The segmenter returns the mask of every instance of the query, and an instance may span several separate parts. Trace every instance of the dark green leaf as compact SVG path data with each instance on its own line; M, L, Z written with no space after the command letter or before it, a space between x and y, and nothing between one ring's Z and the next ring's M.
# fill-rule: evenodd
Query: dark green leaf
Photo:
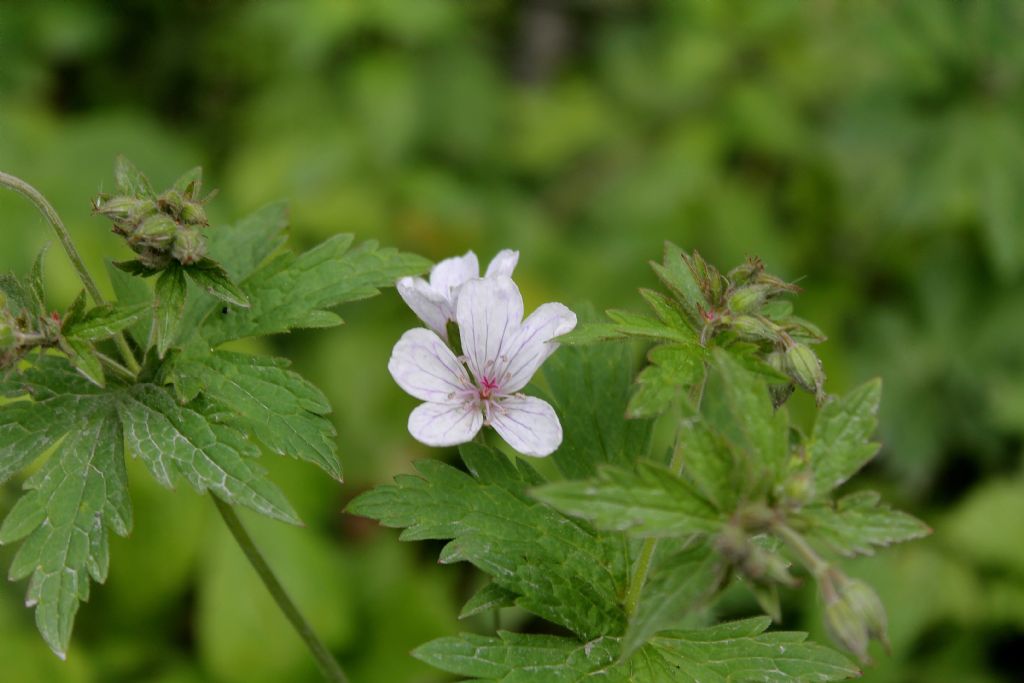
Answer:
M136 259L122 261L116 261L110 262L114 267L123 272L138 277L146 278L163 272L160 269L151 267L144 264L140 261Z
M185 269L186 274L190 277L195 284L211 295L230 304L247 308L249 307L249 301L245 294L231 279L223 268L218 264L207 257L195 264Z
M64 331L64 337L79 342L91 342L110 338L137 322L149 313L151 307L144 303L124 306L116 306L109 304L93 308L78 320L69 320L65 322Z
M832 399L819 411L807 449L814 474L816 496L826 496L829 492L843 483L875 456L880 444L869 441L877 425L877 412L881 396L881 379L875 379L864 384L838 399Z
M830 505L814 505L802 509L796 517L806 525L806 531L809 536L825 543L835 551L848 556L874 554L873 545L882 547L923 537L931 533L931 528L909 514L894 510L880 501L880 495L871 491L861 491L839 499L834 507Z
M65 338L60 340L60 346L76 369L88 380L100 387L105 387L105 379L101 362L90 342L74 338Z
M162 358L176 339L179 322L182 318L187 295L186 281L182 268L172 265L163 272L156 283L154 303L155 309L155 320L157 354Z
M107 270L111 283L120 306L129 307L140 304L144 304L149 308L149 313L145 313L135 322L129 326L128 331L139 347L148 348L154 320L153 311L153 295L148 286L138 278L132 276L117 268L115 263L107 261Z
M492 582L485 585L470 598L463 607L459 615L459 619L464 619L485 612L515 605L516 594L503 588Z
M690 387L700 382L704 373L705 349L696 345L673 345L655 346L648 354L650 365L642 370L637 378L636 387L627 409L627 416L631 418L655 417L665 412L676 402L685 398Z

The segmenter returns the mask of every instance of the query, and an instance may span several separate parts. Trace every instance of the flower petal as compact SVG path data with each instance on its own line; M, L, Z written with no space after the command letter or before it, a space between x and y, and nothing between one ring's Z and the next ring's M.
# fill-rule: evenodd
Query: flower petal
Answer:
M496 254L488 266L485 276L487 278L498 277L502 276L507 277L511 277L519 259L519 252L514 250L505 249Z
M440 335L442 339L447 339L446 325L448 320L453 320L455 311L448 299L435 291L427 281L422 278L404 277L397 282L396 287L401 297L415 314L429 327Z
M464 255L446 259L436 264L432 269L430 275L430 286L437 292L448 299L454 305L459 288L468 281L479 277L479 265L477 257L473 251L469 251Z
M415 328L406 332L394 347L388 367L394 379L404 391L421 400L442 403L454 401L463 392L473 390L473 385L465 369L446 345L434 332L423 328Z
M453 403L424 403L413 410L409 417L408 428L411 435L420 442L430 446L440 447L457 445L471 441L481 428L483 421L482 411L474 401Z
M493 402L489 417L489 423L505 440L515 450L525 455L543 457L552 453L560 446L563 436L562 428L553 408L546 402L538 398L522 395L506 396Z
M547 303L537 308L524 322L512 342L502 350L507 357L501 382L501 391L508 393L515 392L523 388L530 380L542 363L558 348L559 344L550 340L574 329L577 322L576 315L565 306L559 303Z
M497 379L503 371L504 366L505 348L512 342L521 324L523 313L523 303L521 295L515 284L508 276L473 280L464 285L458 300L457 315L462 345L470 369L479 383L485 378Z

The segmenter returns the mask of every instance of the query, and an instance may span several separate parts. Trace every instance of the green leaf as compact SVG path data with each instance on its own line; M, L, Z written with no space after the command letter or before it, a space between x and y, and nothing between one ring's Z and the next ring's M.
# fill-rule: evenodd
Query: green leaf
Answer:
M316 464L340 482L342 475L341 466L336 456L335 431L330 421L324 417L330 413L330 407L325 397L316 387L297 374L286 369L287 361L263 358L226 351L219 351L198 357L182 356L173 360L168 374L187 398L193 398L200 390L208 399L234 415L231 422L262 441L273 452Z
M622 639L620 658L627 658L657 632L682 626L682 620L691 613L704 607L720 588L725 574L725 567L718 554L707 544L679 549L663 540L657 547L652 563L652 568L635 612L630 619L627 629Z
M643 315L626 311L610 310L605 313L613 320L619 332L626 336L648 338L660 340L684 343L693 343L695 338L690 328L680 329Z
M85 289L81 290L72 303L65 314L62 323L62 329L66 335L68 329L78 323L84 316L87 302Z
M30 297L30 312L35 312L39 315L45 315L46 309L46 301L44 288L43 271L45 255L48 249L43 248L37 256L34 262L27 281L26 291Z
M182 268L171 264L161 275L156 282L154 303L155 309L155 318L156 342L158 355L162 358L174 342L177 335L178 325L183 315L187 294L186 280Z
M289 253L280 255L252 274L242 285L252 303L251 308L207 319L202 333L213 347L231 339L285 332L294 328L334 326L340 322L340 318L326 310L342 303L375 296L379 287L389 286L402 276L417 274L429 268L429 262L421 257L391 249L379 249L376 242L367 241L350 250L352 235L337 235L299 256Z
M120 192L138 198L155 198L155 193L148 179L123 155L117 155L115 162L115 182Z
M158 268L154 268L144 264L137 259L133 259L122 261L114 261L110 262L112 266L123 272L136 277L146 278L163 272Z
M202 406L180 406L163 387L141 383L121 393L118 407L124 427L126 442L131 452L141 458L161 485L172 488L175 474L180 474L200 493L211 492L232 505L242 505L268 516L299 525L298 516L278 488L267 479L264 472L252 460L259 452L234 429L212 421L206 411L200 412Z
M89 342L73 338L62 338L60 342L60 348L64 351L75 368L88 380L100 387L105 387L105 379L101 362L95 350Z
M650 365L642 370L636 379L636 389L628 405L626 416L633 418L656 417L670 408L676 401L684 399L689 388L700 381L704 373L704 348L694 345L673 345L654 346L648 354Z
M233 282L226 272L220 265L208 258L204 258L194 265L185 268L185 272L194 283L209 294L221 300L234 305L249 308L249 302L244 292Z
M677 298L686 309L692 320L696 320L698 316L698 307L704 305L704 299L690 269L686 264L683 250L670 242L666 241L664 247L663 263L650 262L651 267L662 282Z
M769 491L782 480L789 463L788 420L784 410L775 411L766 385L762 378L750 372L723 349L715 349L713 353L713 371L709 376L702 405L702 411L711 427L725 438L735 454L741 458L742 470L748 473L742 491L755 495Z
M196 166L182 174L173 184L172 188L179 193L185 198L191 200L197 199L201 191L202 183L203 170L201 166Z
M804 508L795 516L805 524L809 536L825 543L835 551L847 556L853 556L859 554L870 555L874 553L873 546L886 546L927 536L932 530L921 521L908 514L891 509L888 505L881 503L879 494L871 491L860 491L839 499L834 507L830 505L817 505Z
M679 304L663 294L653 290L642 288L639 291L641 295L654 311L661 322L688 337L692 343L696 344L699 340L699 332L693 330L686 318L685 312L681 309Z
M869 441L877 425L877 413L881 395L881 379L874 379L851 391L841 398L830 400L818 413L807 449L814 476L815 494L821 498L846 481L878 453L879 444Z
M735 508L738 497L737 482L743 481L743 472L737 470L740 460L723 437L709 428L704 419L691 422L679 432L679 444L684 460L683 476L691 482L703 498L713 504L718 510L729 512Z
M26 600L26 605L35 606L37 627L47 643L58 656L65 658L79 602L89 598L89 578L101 583L105 581L109 564L107 529L126 536L131 528L131 510L128 494L120 426L114 410L94 412L85 422L75 426L56 452L25 484L28 491L15 505L0 528L0 542L5 543L25 539L11 565L10 578L16 581L32 575Z
M478 681L500 681L504 683L573 683L593 678L590 674L613 663L617 651L615 639L603 638L584 644L568 638L543 635L509 633L502 631L496 637L468 634L434 640L414 650L413 656L441 670ZM612 683L625 683L622 676L601 676L600 680Z
M149 306L144 303L125 306L118 306L107 304L93 308L80 318L66 323L64 329L64 336L69 339L86 342L97 341L110 338L136 323L149 313Z
M602 341L624 339L626 336L615 323L599 322L580 322L574 330L558 337L555 341L561 344L573 346L580 346L587 345Z
M600 464L629 465L648 453L652 423L647 420L625 420L625 414L632 382L631 357L629 346L617 344L603 344L598 346L561 348L543 365L543 374L551 391L551 401L559 417L564 433L563 444L551 457L565 476L575 479L592 476Z
M503 588L492 582L488 582L469 599L462 608L458 618L463 619L468 618L477 614L501 608L515 605L516 594Z
M141 348L148 348L154 320L153 314L153 295L149 287L138 278L130 275L119 269L114 263L106 261L108 275L119 305L128 308L134 305L143 304L149 308L149 314L144 314L128 328L129 334Z
M445 464L426 459L415 464L421 476L397 476L394 485L379 487L358 497L347 507L350 513L379 520L384 526L405 528L401 540L452 539L442 551L440 562L468 561L491 576L495 585L517 595L516 605L588 638L625 627L619 600L625 581L624 549L618 539L609 539L500 484L485 482ZM487 470L498 471L505 456L487 448L495 464Z
M536 498L552 506L566 514L586 519L599 528L612 531L625 531L637 537L682 536L716 531L722 524L721 517L708 502L701 498L689 483L666 469L649 464L642 464L636 472L621 467L605 466L600 468L596 479L552 483L534 489L532 493Z

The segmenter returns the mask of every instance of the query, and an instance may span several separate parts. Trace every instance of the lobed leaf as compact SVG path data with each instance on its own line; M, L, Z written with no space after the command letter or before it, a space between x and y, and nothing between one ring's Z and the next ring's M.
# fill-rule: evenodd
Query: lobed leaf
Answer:
M170 265L160 276L155 285L154 308L157 353L162 359L175 340L184 309L187 295L187 287L183 269L175 265Z
M814 476L815 494L821 498L846 481L878 453L879 444L869 440L877 425L877 413L881 395L881 379L874 379L853 390L841 398L830 400L818 413L807 449Z
M873 554L875 546L885 546L924 537L931 533L931 529L922 522L909 514L894 510L889 506L881 502L879 494L871 491L862 491L846 496L838 500L834 507L827 504L810 506L802 509L796 517L806 526L806 533L812 538L823 542L838 553L848 556Z
M220 300L233 305L248 308L250 304L246 295L232 280L225 270L217 263L208 258L204 258L197 263L184 269L189 278L198 286L207 293Z
M149 312L149 308L144 302L125 306L117 306L108 304L96 307L87 312L80 318L73 319L70 324L66 323L63 332L66 338L87 342L92 342L110 338L141 320Z
M655 417L665 412L676 402L685 398L690 387L700 382L703 376L705 351L702 347L695 345L672 344L653 347L648 354L649 365L640 372L636 381L636 388L629 402L626 413L629 418Z

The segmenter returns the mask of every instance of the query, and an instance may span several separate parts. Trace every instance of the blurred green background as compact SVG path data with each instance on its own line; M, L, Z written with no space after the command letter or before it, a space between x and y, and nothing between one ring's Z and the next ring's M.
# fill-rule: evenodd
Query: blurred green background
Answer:
M290 200L297 248L345 231L439 259L472 248L485 260L502 247L521 250L518 278L529 308L548 300L639 308L635 287L654 284L646 260L659 258L663 239L696 249L725 269L753 253L806 288L796 309L831 335L821 349L833 393L876 375L883 376L882 455L855 486L873 486L935 527L933 537L851 564L850 571L875 582L890 611L893 652L866 672L865 681L987 682L1024 680L1024 68L1024 2L904 2L640 0L58 1L0 3L0 168L32 182L55 203L93 268L127 252L88 207L96 191L111 188L113 156L124 152L162 186L200 162L220 195L210 208L215 221L230 221L278 197ZM266 461L308 524L304 530L246 517L279 573L357 682L443 681L406 654L425 639L488 625L456 622L455 615L478 581L468 567L437 567L435 544L397 544L397 534L339 512L353 494L406 470L415 458L446 456L416 444L404 429L413 401L395 386L385 370L392 343L416 320L393 293L343 309L346 327L276 339L273 346L325 389L334 406L347 482L340 488L312 468L284 459ZM289 683L318 680L306 655L204 500L187 491L164 492L131 462L136 525L131 539L113 539L111 576L82 610L68 663L56 661L34 631L22 584L0 585L0 680L15 682ZM24 271L52 235L24 199L5 191L0 194L0 270ZM64 307L78 290L62 253L54 247L47 260L53 304ZM787 599L787 625L820 633L814 595L795 592ZM11 505L17 484L0 489L0 514ZM506 625L537 628L510 611ZM750 613L752 605L735 600L726 609Z

